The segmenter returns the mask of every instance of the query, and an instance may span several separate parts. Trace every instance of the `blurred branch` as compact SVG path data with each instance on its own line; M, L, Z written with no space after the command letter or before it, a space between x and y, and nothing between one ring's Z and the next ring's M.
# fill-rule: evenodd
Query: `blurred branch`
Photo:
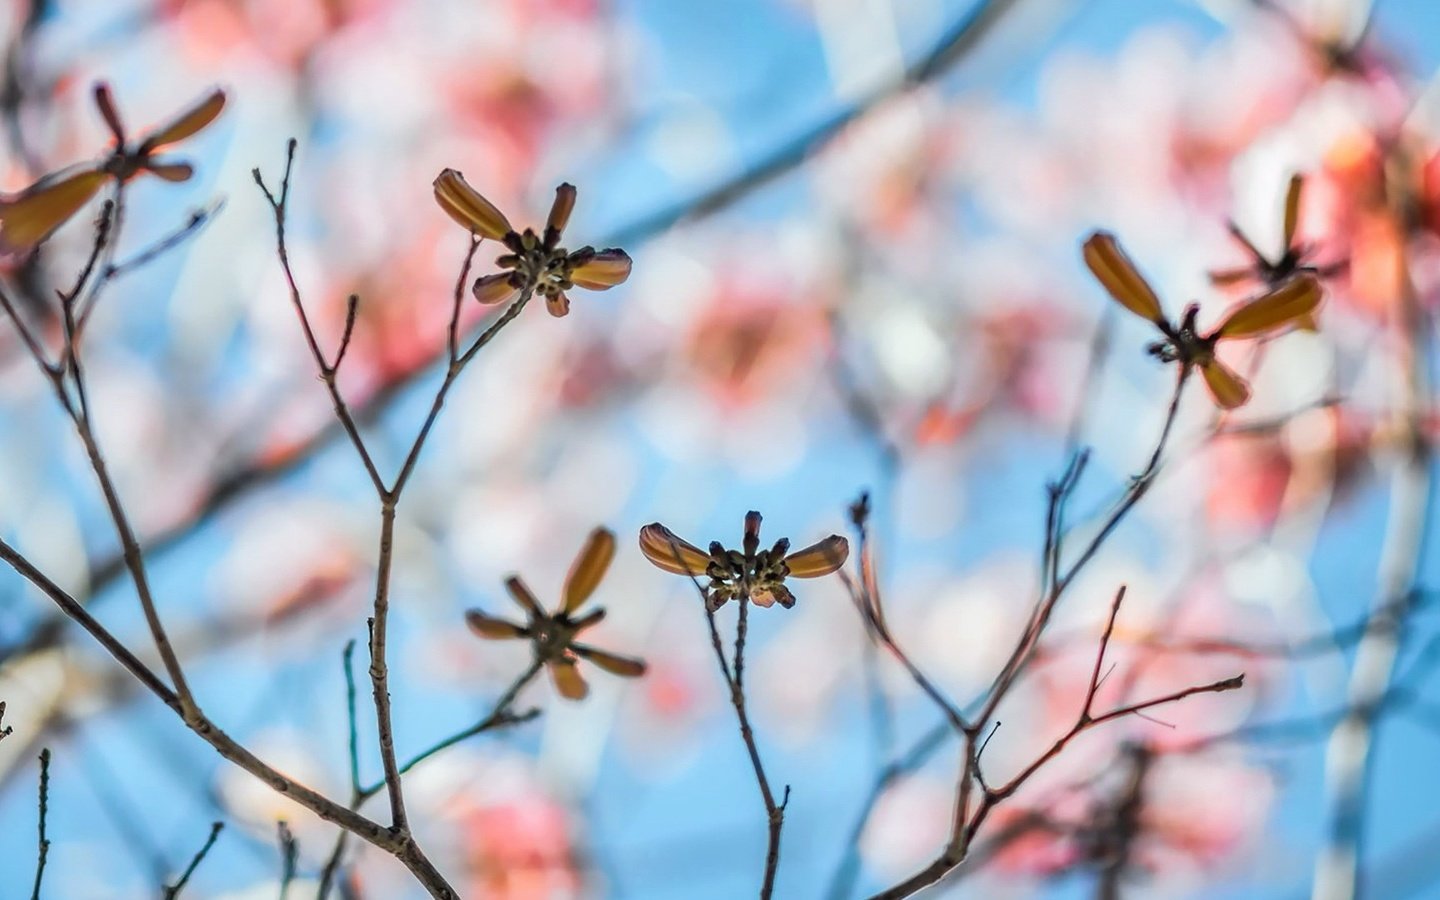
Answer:
M1093 398L1097 393L1097 385L1103 375L1116 325L1117 315L1115 305L1105 304L1095 324L1088 350L1086 368L1079 385L1074 408L1067 428L1064 446L1066 456L1072 458L1080 451L1083 435L1090 416Z
M44 163L26 140L26 132L21 117L26 101L32 97L46 99L50 96L48 91L32 89L32 50L40 25L51 12L49 0L24 0L24 14L4 55L4 79L0 91L0 115L3 119L12 157L21 163L29 176L43 171Z
M1332 732L1326 752L1326 792L1330 803L1328 842L1316 859L1312 893L1313 900L1350 900L1358 894L1366 808L1373 767L1374 726L1392 679L1409 618L1434 507L1427 420L1431 414L1429 319L1416 293L1408 258L1402 257L1402 275L1397 322L1404 351L1403 455L1392 475L1388 524L1378 571L1374 610L1356 653L1347 692L1348 712ZM1407 193L1393 175L1399 159L1387 159L1387 179L1394 187L1391 212L1409 234L1416 232L1411 210L1402 207Z
M115 279L145 266L159 257L178 247L204 229L224 208L224 200L218 200L205 207L194 210L183 225L171 233L162 237L125 260L109 264L102 270L101 277L108 280Z
M859 869L859 843L877 804L887 790L906 775L915 772L956 732L947 718L929 730L907 750L884 767L874 783L851 829L844 854L831 876L825 895L830 900L845 900L850 894Z
M634 244L681 223L722 211L757 189L797 168L838 136L852 123L886 101L931 81L959 62L982 41L1016 4L1018 0L980 0L969 7L962 17L949 27L930 51L908 66L898 78L875 87L853 104L793 138L741 172L703 192L632 223L607 242L622 245Z
M212 848L224 827L223 822L217 821L212 824L208 837L200 849L194 856L185 870L174 884L165 888L163 896L164 900L175 900L186 885L197 868Z
M1096 892L1096 900L1121 900L1120 885L1133 861L1136 841L1145 828L1142 820L1145 782L1154 759L1154 753L1143 745L1132 745L1126 749L1131 765L1131 772L1110 820L1097 836L1100 844L1097 851L1101 866Z
M282 857L282 866L279 893L279 900L287 900L289 889L296 873L299 853L298 842L284 819L277 821L277 835Z

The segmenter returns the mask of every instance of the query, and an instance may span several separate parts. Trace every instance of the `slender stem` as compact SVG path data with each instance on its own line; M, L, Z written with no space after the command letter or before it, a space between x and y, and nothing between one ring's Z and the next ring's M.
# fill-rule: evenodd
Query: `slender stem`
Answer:
M438 742L400 766L399 771L402 775L443 750L474 736L500 727L529 721L540 715L537 708L518 714L511 713L510 708L521 691L538 673L543 666L538 662L533 662L498 699L487 716L476 723ZM318 898L324 900L329 896L343 860L350 833L342 829L337 836L335 845L322 870ZM383 790L386 782L380 781L367 786L360 785L358 770L358 759L352 755L353 790L350 809L358 811L366 801ZM355 691L353 673L349 665L349 652L354 648L352 642L347 648L346 671L348 694L352 718L351 722L352 748L356 747L353 715Z
M762 762L748 715L743 683L744 661L744 650L748 627L748 598L742 595L739 600L739 609L734 650L733 666L727 662L714 611L707 606L706 610L713 646L717 660L730 691L730 697L763 801L767 819L767 850L760 894L761 900L769 900L773 894L775 877L778 870L781 838L785 810L789 800L790 788L786 785L782 801L777 804Z
M124 560L131 574L147 624L164 666L173 684L183 712L186 716L198 714L199 710L186 681L177 655L162 624L152 593L142 552L110 474L88 418L82 415L74 421L100 487L115 530L121 542ZM79 383L81 379L77 371L75 380Z
M452 387L460 374L473 358L510 323L520 314L533 296L533 288L527 287L503 314L483 332L476 339L459 358L451 362L432 402L431 407L400 469L390 493L397 496L404 489L415 469L422 450Z
M346 685L348 734L348 747L350 778L352 794L358 795L361 791L359 764L359 743L357 719L357 691L353 669L353 657L356 643L353 639L348 641L343 652L343 662Z
M532 720L540 715L538 708L519 713L512 713L509 709L522 689L530 683L541 670L542 664L537 661L532 663L507 690L495 704L491 713L474 724L443 739L417 754L399 767L400 774L405 774L438 753L470 738L502 726L521 724ZM360 790L361 799L366 799L380 792L382 783L375 783Z
M224 827L223 822L217 821L212 824L208 837L200 849L191 860L189 864L174 885L167 886L164 891L164 900L173 900L178 897L199 865L210 851Z
M178 697L153 671L86 610L81 604L45 575L22 554L8 543L0 538L0 559L45 594L69 617L78 623L90 634L138 681L173 709L180 710Z
M369 645L371 660L369 670L377 719L378 740L383 772L389 798L393 828L402 832L409 830L395 750L392 714L388 683L388 667L386 661L390 580L393 558L393 544L396 509L392 502L382 502L380 536L375 595Z
M978 831L995 807L1011 796L1037 772L1056 757L1079 735L1101 724L1200 694L1225 692L1242 688L1244 676L1240 675L1207 684L1189 687L1157 697L1112 709L1098 716L1079 717L1071 728L1004 785L997 788L985 790L979 804L965 826L963 838L953 841L939 857L923 869L904 881L875 895L871 900L895 900L910 896L937 882L962 862ZM967 783L973 770L973 765L967 768Z
M1048 624L1055 607L1065 591L1136 504L1147 493L1160 469L1160 463L1178 414L1179 404L1191 369L1183 366L1179 372L1157 443L1142 471L1131 479L1130 486L1096 533L1069 567L1062 570L1060 563L1060 536L1055 537L1054 568L1057 575L1042 598L1026 632L1001 670L976 721L981 726L991 718L1033 653L1041 635Z
M282 858L282 866L279 893L279 900L286 900L296 872L299 851L298 842L295 838L286 821L281 820L277 822L277 832Z
M252 171L252 177L270 204L275 224L277 252L288 287L291 301L301 325L304 338L331 400L336 417L348 437L377 492L383 495L385 491L384 483L359 431L358 426L338 386L337 373L338 364L343 358L343 352L337 352L335 365L330 364L321 348L303 303L300 290L290 262L286 233L290 181L298 142L292 138L287 144L287 154L284 172L278 193L272 192L267 186L258 168Z
M38 837L37 860L31 900L39 900L42 882L50 845L46 830L48 807L49 769L51 754L49 748L43 748L39 755L40 768L38 795Z

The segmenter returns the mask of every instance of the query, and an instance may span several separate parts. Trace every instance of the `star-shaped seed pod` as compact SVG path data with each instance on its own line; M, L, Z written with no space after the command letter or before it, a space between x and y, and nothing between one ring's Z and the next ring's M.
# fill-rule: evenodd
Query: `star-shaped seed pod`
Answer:
M504 214L491 202L467 183L460 171L444 169L433 183L436 201L451 218L473 234L503 243L510 252L495 260L503 271L477 278L471 290L478 302L488 305L506 303L528 288L544 297L547 309L556 318L567 315L571 303L566 292L575 287L604 291L626 281L633 265L626 251L616 248L598 250L588 245L572 252L559 244L576 200L576 187L565 182L559 186L542 235L527 227L522 233L513 228Z
M1319 278L1328 278L1339 274L1347 268L1344 261L1321 266L1309 260L1315 248L1311 245L1296 240L1304 182L1303 175L1295 174L1290 179L1285 200L1282 227L1284 250L1278 258L1273 259L1259 249L1233 221L1228 223L1229 232L1253 260L1248 266L1212 271L1208 274L1212 283L1217 285L1258 284L1270 288L1278 287L1294 275L1307 273ZM1301 327L1314 328L1314 323L1301 322Z
M561 605L554 613L547 612L518 576L510 576L504 583L512 598L527 614L526 624L519 624L473 609L466 611L466 623L478 636L489 639L527 639L531 641L536 661L546 667L559 693L567 699L579 700L587 697L589 688L577 665L578 660L584 659L609 672L624 677L639 677L646 672L646 664L641 660L610 653L574 640L580 633L604 620L605 611L598 608L577 617L578 611L599 585L615 554L616 543L614 533L604 528L596 528L589 536L569 571L563 588Z
M146 173L170 182L183 182L193 176L193 166L183 161L156 157L156 153L195 134L215 120L223 109L226 98L223 91L214 89L195 104L133 142L128 141L123 123L108 86L102 82L94 88L94 99L98 110L114 138L114 148L102 160L53 173L15 195L0 199L0 252L28 251L42 242L87 204L108 180L127 181L139 174Z
M750 511L746 517L741 551L729 550L718 542L711 542L708 553L686 541L658 522L642 527L639 537L640 548L647 559L662 570L695 578L705 577L710 580L704 587L707 607L713 611L732 599L743 598L758 606L769 607L778 602L787 609L794 605L795 597L785 582L787 578L814 578L833 573L841 567L848 557L849 545L844 536L832 535L799 551L789 553L789 539L781 538L768 550L759 549L759 534L762 518L760 512Z
M1319 281L1310 273L1295 274L1267 292L1237 305L1213 330L1201 335L1197 323L1199 305L1190 303L1178 325L1169 322L1158 297L1110 232L1095 232L1084 242L1083 253L1087 266L1114 299L1131 312L1153 323L1164 338L1150 345L1149 352L1164 362L1179 362L1184 375L1193 367L1199 369L1216 404L1223 409L1235 409L1248 401L1251 389L1243 378L1214 355L1219 341L1272 335L1307 321L1320 302L1323 293Z

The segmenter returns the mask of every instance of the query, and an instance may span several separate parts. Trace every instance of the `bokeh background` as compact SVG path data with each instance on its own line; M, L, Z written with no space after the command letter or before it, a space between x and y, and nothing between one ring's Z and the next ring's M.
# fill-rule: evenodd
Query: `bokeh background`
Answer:
M1145 355L1149 325L1117 314L1080 265L1078 243L1092 227L1114 229L1176 312L1196 297L1208 322L1245 291L1211 287L1206 272L1247 262L1226 220L1278 255L1286 179L1307 174L1299 231L1320 264L1349 263L1329 279L1319 327L1240 352L1256 399L1224 417L1191 385L1161 479L1064 599L1040 662L1002 709L986 763L1010 772L1071 723L1115 586L1128 583L1109 690L1141 697L1246 672L1246 688L1124 720L1076 744L994 820L1038 810L1058 823L1091 821L1115 795L1128 740L1156 749L1125 896L1305 896L1328 831L1324 743L1344 704L1358 630L1375 599L1406 409L1430 426L1430 401L1404 387L1408 353L1428 354L1430 323L1406 332L1399 299L1406 274L1424 311L1440 296L1440 164L1433 76L1440 59L1440 7L1428 0L981 0L4 0L0 188L10 191L107 148L89 88L106 79L133 126L160 121L218 83L231 97L222 119L182 148L198 169L189 184L136 183L121 258L223 202L192 240L112 285L86 346L101 436L150 555L161 606L206 710L269 761L339 798L348 789L342 647L365 634L378 519L371 487L348 445L317 436L332 416L286 295L254 166L278 179L288 137L298 138L290 246L308 305L332 348L351 292L362 302L341 385L365 417L382 469L393 472L429 404L465 235L432 203L430 181L456 167L520 224L539 224L560 180L579 185L571 242L625 246L636 261L630 282L605 294L578 292L567 319L532 308L482 354L454 393L400 512L390 674L402 757L480 717L526 662L525 648L476 640L462 625L468 606L509 614L501 580L516 571L551 601L587 531L601 522L621 533L621 551L596 600L610 612L597 643L650 661L640 682L595 675L591 699L570 705L539 680L521 699L540 719L457 747L406 779L422 842L468 898L733 898L754 894L764 851L763 813L692 587L647 565L633 544L639 526L658 519L696 543L737 542L746 509L800 545L848 527L846 506L869 489L890 625L919 665L962 704L983 692L1018 634L1035 595L1047 489L1077 445L1093 455L1072 509L1079 522L1107 509L1154 446L1174 374ZM14 734L0 743L0 895L22 896L34 854L36 752L52 748L48 897L149 897L191 857L215 819L230 825L190 884L189 897L275 897L281 869L274 822L287 818L301 847L293 896L310 896L334 832L218 758L17 577L0 578L0 690ZM777 896L826 897L879 770L942 720L896 665L875 651L838 580L800 583L796 608L754 611L748 691L772 780L792 786ZM0 529L138 648L148 639L81 450L12 331L0 336ZM1364 882L1377 899L1440 893L1439 739L1426 589L1437 575L1426 528L1393 696L1379 717L1364 846ZM880 797L836 897L882 888L930 860L947 835L957 752L947 744ZM1025 834L935 896L1091 896L1096 868L1064 828ZM8 260L5 274L40 314L89 247L82 215L30 261ZM364 897L413 896L403 870L362 850L354 877Z

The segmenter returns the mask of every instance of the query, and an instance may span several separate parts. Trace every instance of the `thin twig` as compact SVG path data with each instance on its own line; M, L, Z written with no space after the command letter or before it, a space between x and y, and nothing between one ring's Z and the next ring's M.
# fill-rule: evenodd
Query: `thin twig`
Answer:
M705 612L713 651L728 689L743 741L747 750L761 795L767 817L767 849L760 893L761 900L770 900L779 863L780 844L784 815L790 796L790 787L786 784L781 802L777 804L761 759L748 714L743 684L744 652L748 619L747 613L748 597L743 595L739 599L739 606L733 664L727 660L716 617L716 610L711 607L707 593L692 573L690 578L700 595ZM677 546L672 546L672 550L683 571L690 571L684 565Z
M521 691L542 669L540 662L533 662L506 690L494 704L490 713L474 724L440 741L413 757L397 769L403 775L434 755L454 745L485 732L530 721L541 713L537 708L516 714L509 710ZM350 809L358 811L366 801L384 789L384 779L365 787L361 784L358 766L358 740L354 717L356 690L350 658L353 654L354 640L346 647L345 666L350 724L352 771L352 795ZM348 842L348 832L342 829L321 873L318 900L325 900L330 894L340 869Z
M288 285L291 301L301 325L306 343L328 393L337 418L351 442L377 492L385 494L385 485L360 433L353 415L338 386L336 367L329 362L321 348L303 303L299 287L291 267L286 236L286 227L291 176L298 142L293 138L288 141L285 167L278 193L271 191L258 168L252 170L252 177L270 205L275 223L277 254Z
M39 900L42 882L50 845L46 830L48 809L49 767L52 752L47 748L43 748L39 755L40 769L38 793L38 831L37 860L31 900Z
M972 815L970 802L974 784L982 778L977 754L978 736L1031 659L1062 595L1139 500L1147 493L1159 471L1190 372L1190 367L1181 365L1156 445L1140 473L1132 478L1126 492L1068 568L1062 565L1061 499L1073 490L1078 477L1068 478L1062 494L1052 490L1052 502L1047 518L1046 570L1054 574L1043 579L1049 585L1043 590L1024 632L991 687L980 710L965 729L951 836L941 854L921 871L876 896L875 900L893 900L912 894L936 882L964 861L975 835L993 807L1063 749L1074 736L1099 723L1125 715L1140 714L1154 706L1177 701L1195 693L1238 689L1242 679L1228 679L1114 710L1096 718L1086 710L1078 719L1074 728L1010 782L996 790L985 787ZM1067 472L1078 472L1084 463L1072 456ZM1091 690L1097 690L1100 678L1098 666ZM1103 640L1108 643L1109 629Z
M359 766L359 742L357 720L357 693L352 664L356 641L352 638L345 646L342 657L347 693L348 748L351 788L353 794L358 796L361 792L361 786Z
M922 870L904 881L875 895L871 900L897 900L911 895L937 882L964 860L964 850L969 847L976 833L996 806L1010 797L1037 772L1057 756L1079 735L1101 724L1131 715L1139 715L1150 709L1176 702L1198 694L1224 692L1242 688L1244 676L1240 675L1207 684L1189 687L1143 701L1114 708L1100 715L1079 718L1072 727L1008 781L999 787L985 790L973 816L968 820L963 837L958 843L959 852L949 849Z
M178 897L199 865L204 859L216 842L224 826L223 822L215 821L212 825L207 839L176 882L172 885L165 888L164 895L165 900L173 900Z
M177 696L141 661L72 597L8 544L0 539L0 558L44 593L63 611L78 622L140 682L181 718L188 728L208 743L223 757L261 780L279 794L286 796L323 819L358 836L399 860L434 897L452 900L458 896L409 835L398 834L281 773L261 760L197 710L187 717Z
M208 206L193 210L184 224L173 232L160 238L149 246L137 252L126 260L109 264L102 272L102 279L113 280L141 268L200 233L224 208L224 199L214 201ZM84 320L79 323L83 331Z
M278 820L277 825L277 835L282 857L282 866L279 890L279 900L286 900L292 882L296 874L299 851L298 843L293 833L285 820Z

